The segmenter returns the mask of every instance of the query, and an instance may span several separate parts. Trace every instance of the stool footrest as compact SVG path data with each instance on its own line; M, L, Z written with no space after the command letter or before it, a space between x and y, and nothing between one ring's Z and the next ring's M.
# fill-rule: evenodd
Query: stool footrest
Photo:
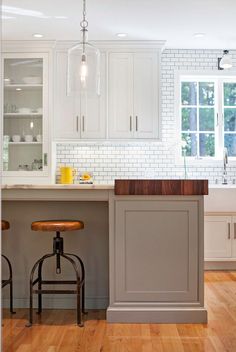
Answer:
M75 284L78 282L74 280L66 280L62 281L62 280L60 281L56 280L58 281L52 280L43 280L42 279L41 284L47 285L51 284L53 285L68 284Z
M8 280L2 280L2 288L6 286L6 285L11 283L12 280L10 279L6 279Z
M77 292L77 290L33 290L33 293L40 294L76 294Z

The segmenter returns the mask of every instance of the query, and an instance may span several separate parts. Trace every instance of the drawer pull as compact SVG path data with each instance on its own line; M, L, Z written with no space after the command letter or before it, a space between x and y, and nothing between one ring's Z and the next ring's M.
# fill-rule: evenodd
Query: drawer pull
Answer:
M138 131L138 116L136 116L136 131Z
M132 131L132 116L130 116L130 131Z
M85 130L85 117L83 114L82 119L82 129L84 133Z
M79 118L77 114L76 119L76 130L78 133L79 129Z
M236 223L234 223L234 239L236 239Z
M230 223L228 223L228 239L230 239Z

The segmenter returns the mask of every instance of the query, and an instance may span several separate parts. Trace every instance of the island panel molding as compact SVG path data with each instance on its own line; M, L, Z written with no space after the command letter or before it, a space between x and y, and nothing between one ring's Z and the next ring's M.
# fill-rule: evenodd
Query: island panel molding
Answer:
M208 195L208 180L115 180L115 195Z

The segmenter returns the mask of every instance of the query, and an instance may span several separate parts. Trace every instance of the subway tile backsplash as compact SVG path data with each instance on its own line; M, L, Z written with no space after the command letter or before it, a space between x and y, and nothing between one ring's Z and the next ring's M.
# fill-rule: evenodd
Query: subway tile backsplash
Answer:
M94 178L94 182L103 184L112 183L115 178L184 178L184 165L179 163L176 165L175 156L176 121L174 99L174 86L175 88L174 76L175 70L217 70L217 58L222 56L222 50L176 49L167 49L162 53L161 68L161 103L162 137L160 142L124 142L120 143L116 142L81 143L58 143L56 148L57 160L57 182L59 175L59 169L60 165L66 165L75 167L79 172L88 171L93 172ZM187 174L189 178L207 178L212 184L217 181L221 184L223 162L205 164L200 161L192 165L187 165ZM232 183L236 177L236 166L230 165L230 161L227 169L229 182ZM231 51L234 63L236 65L236 51Z

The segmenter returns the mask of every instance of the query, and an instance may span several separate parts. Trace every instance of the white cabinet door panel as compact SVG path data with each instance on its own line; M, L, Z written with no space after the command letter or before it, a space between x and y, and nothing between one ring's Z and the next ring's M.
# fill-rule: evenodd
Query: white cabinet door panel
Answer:
M231 216L205 216L205 231L204 233L205 237L204 241L205 247L205 258L227 258L231 257Z
M135 138L154 138L158 136L158 67L158 54L148 53L143 54L134 54L134 106L135 128Z
M108 108L109 130L109 138L131 138L133 134L132 130L133 128L133 55L128 53L111 53L109 56L109 84L108 89L109 101Z
M88 97L84 99L84 95L81 95L81 110L80 114L81 132L81 139L89 139L106 138L106 125L105 120L106 114L106 110L105 101L106 103L105 94L105 75L106 67L105 54L101 54L101 95L98 97L94 97L92 98Z
M66 90L67 88L67 52L61 52L56 54L55 86L54 103L54 137L61 139L78 139L80 136L79 111L79 99L77 98L67 96Z

